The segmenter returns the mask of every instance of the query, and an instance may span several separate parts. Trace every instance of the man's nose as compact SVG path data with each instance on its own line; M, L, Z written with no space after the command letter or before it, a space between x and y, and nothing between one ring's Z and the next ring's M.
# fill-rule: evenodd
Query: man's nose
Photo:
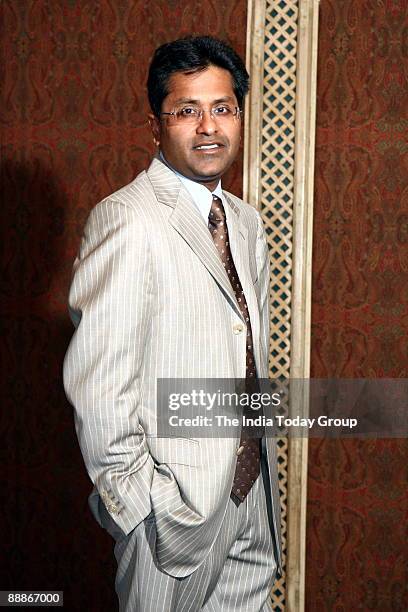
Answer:
M218 130L218 126L215 119L212 116L210 111L203 111L201 119L197 126L197 133L201 133L210 135L216 133Z

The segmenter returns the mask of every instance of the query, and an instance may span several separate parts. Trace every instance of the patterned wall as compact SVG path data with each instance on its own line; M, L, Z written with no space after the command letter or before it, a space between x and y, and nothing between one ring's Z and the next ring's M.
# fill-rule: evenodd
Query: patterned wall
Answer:
M109 612L117 608L113 592L114 572L111 538L98 527L87 510L86 497L90 489L74 433L71 409L64 397L61 380L61 364L72 329L65 309L72 264L86 216L99 199L126 183L147 165L153 150L146 119L145 84L149 59L157 44L191 33L212 34L228 40L244 57L246 33L246 0L119 0L3 0L0 4L2 29L1 168L1 322L2 342L1 367L5 380L2 390L0 471L2 543L0 589L64 589L67 610ZM239 159L225 182L225 186L240 195L242 163Z
M321 0L320 4L314 229L312 329L312 376L317 377L408 377L408 87L408 5L406 0ZM322 612L361 610L401 611L408 609L407 542L407 479L408 449L406 441L315 441L310 442L307 529L307 610Z

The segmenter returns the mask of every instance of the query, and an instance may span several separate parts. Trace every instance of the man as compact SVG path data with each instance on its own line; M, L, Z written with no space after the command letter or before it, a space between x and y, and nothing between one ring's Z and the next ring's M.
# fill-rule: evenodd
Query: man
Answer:
M280 560L279 507L275 440L240 437L220 438L215 436L202 439L158 436L156 380L173 378L246 379L268 376L268 293L269 271L267 248L261 220L255 209L221 189L221 177L231 165L240 147L242 102L248 89L248 75L239 56L223 42L210 37L189 37L159 47L153 58L147 82L152 115L148 116L158 151L148 170L98 205L90 215L75 265L69 303L76 329L63 366L66 392L75 409L76 429L87 469L95 487L89 501L97 521L113 535L118 566L116 585L121 610L142 612L245 611L271 610L267 600Z

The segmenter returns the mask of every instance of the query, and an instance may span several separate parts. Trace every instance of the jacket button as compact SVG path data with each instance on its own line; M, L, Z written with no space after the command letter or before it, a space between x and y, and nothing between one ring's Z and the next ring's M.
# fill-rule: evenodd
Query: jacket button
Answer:
M240 446L237 450L236 453L238 456L242 454L244 451L244 446Z
M243 324L239 323L240 324L235 324L233 327L233 333L236 335L241 334L244 329L244 328Z

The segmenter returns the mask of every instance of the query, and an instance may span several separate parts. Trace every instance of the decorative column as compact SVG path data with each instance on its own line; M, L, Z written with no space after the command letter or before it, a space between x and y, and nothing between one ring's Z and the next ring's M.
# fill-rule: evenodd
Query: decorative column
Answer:
M311 271L315 116L317 47L318 0L248 0L247 65L251 78L251 88L245 117L244 182L244 199L257 207L263 218L270 249L271 275L270 302L271 310L270 377L307 379L309 375L310 342ZM271 594L274 612L298 612L304 610L306 498L307 470L307 439L279 438L278 454L284 561L284 575L277 581ZM291 414L308 413L307 396L292 398L287 409Z

